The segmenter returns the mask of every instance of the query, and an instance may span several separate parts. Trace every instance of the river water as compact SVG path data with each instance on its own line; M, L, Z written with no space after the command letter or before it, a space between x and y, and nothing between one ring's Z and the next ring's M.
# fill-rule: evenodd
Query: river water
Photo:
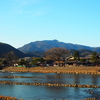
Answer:
M15 97L19 99L30 100L61 100L59 99L67 100L65 99L72 100L77 100L89 98L100 98L100 88L87 88L69 87L61 87L47 86L43 86L25 85L10 85L0 84L0 95L9 96ZM100 85L100 75L87 75L83 74L79 75L75 74L64 74L58 73L60 74L54 73L24 73L2 72L4 73L0 73L0 76L16 76L16 78L7 78L1 77L0 80L9 80L15 82L24 82L41 83L51 83L68 84L85 84L96 85ZM91 91L93 92L92 94L90 93Z

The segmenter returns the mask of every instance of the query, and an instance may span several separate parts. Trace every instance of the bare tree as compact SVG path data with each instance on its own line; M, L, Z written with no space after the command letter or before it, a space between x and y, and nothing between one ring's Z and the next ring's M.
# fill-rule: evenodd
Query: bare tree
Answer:
M53 48L48 50L45 52L45 57L50 60L58 61L62 61L60 60L65 61L66 58L69 52L70 51L65 48Z
M10 51L10 52L3 54L4 57L7 61L9 65L13 65L11 64L14 63L16 59L17 61L18 57L15 55L14 51Z

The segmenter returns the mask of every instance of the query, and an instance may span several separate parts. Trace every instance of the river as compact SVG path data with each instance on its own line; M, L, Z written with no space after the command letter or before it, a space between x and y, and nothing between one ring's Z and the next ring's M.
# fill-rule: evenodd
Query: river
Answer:
M9 96L15 97L19 99L30 100L61 100L59 99L67 100L65 99L72 100L77 100L89 98L95 98L99 97L100 99L100 88L87 88L69 87L65 87L47 86L43 86L25 85L14 85L0 84L0 95ZM1 72L0 75L0 81L5 80L9 80L15 82L21 82L44 83L51 83L68 84L83 84L96 85L100 85L100 75L90 75L80 74L82 75L74 74L64 74L58 73L60 74L54 73L27 73L5 72ZM5 76L17 76L14 78L9 78ZM94 93L89 93L92 91Z

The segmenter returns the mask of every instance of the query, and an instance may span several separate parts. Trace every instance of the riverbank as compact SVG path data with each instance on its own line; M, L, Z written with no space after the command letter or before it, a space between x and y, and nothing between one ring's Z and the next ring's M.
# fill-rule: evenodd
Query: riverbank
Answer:
M38 67L30 68L12 67L5 68L2 70L12 72L35 72L33 73L14 73L6 73L5 71L3 76L2 72L0 78L5 78L4 80L0 81L1 87L1 94L4 95L6 94L2 94L2 91L8 87L11 87L8 89L12 91L8 91L11 93L17 90L20 94L20 90L25 92L25 94L27 94L26 89L27 91L31 91L30 94L32 91L32 96L34 93L35 96L33 98L37 97L38 98L38 95L33 91L38 91L42 92L40 90L48 90L45 93L45 95L49 94L51 89L54 95L56 92L54 91L60 92L58 93L59 95L62 91L64 96L64 92L66 95L70 93L71 94L70 95L75 96L74 98L78 97L76 96L75 95L76 93L78 96L82 95L84 95L88 97L87 99L81 99L86 97L79 97L82 98L77 100L97 100L97 98L100 99L99 93L96 92L98 92L100 88L99 81L98 82L99 78L96 76L100 76L98 75L94 75L94 78L93 75L76 75L70 75L64 74L64 79L62 74L47 74L49 75L51 75L47 77L43 75L47 75L46 74L41 74L42 73L62 73L77 74L81 73L86 74L99 74L100 67L84 67L86 66L79 67L73 66L71 67ZM73 81L67 80L65 80L66 78L73 78L73 79ZM17 97L16 95L12 95L15 96L17 98L22 98L26 100L26 97ZM51 79L55 79L53 80L56 81L56 79L57 77L57 82L53 82L51 82ZM83 83L88 79L89 78L89 80L87 83ZM91 95L95 95L93 99L93 96L88 96L87 94ZM73 76L82 76L82 77L74 77L74 79ZM43 80L48 79L45 83L45 81L42 81L43 78ZM65 100L72 100L74 99L69 99L70 97L69 98ZM55 96L55 100L61 100L56 98ZM33 76L38 75L40 76L36 77ZM14 93L18 95L18 92L16 92ZM22 79L27 78L25 81ZM43 95L41 92L39 95ZM11 97L11 94L7 94L5 95L10 95ZM31 99L34 100L38 100L38 99ZM28 80L29 77L31 81ZM85 94L80 94L83 92ZM55 76L52 75L57 75L55 78ZM62 75L59 77L58 76L58 75ZM38 81L38 78L39 78L40 81ZM65 81L67 82L65 84L64 80ZM88 82L90 81L91 83L91 84L89 83ZM63 96L60 97L63 99ZM41 99L39 100L43 100L40 96ZM61 81L60 83L59 81L60 79ZM50 78L50 76L51 76L53 77ZM91 76L91 80L90 78L90 76ZM93 82L95 84L92 84ZM71 93L75 94L73 95ZM52 96L51 93L50 96ZM39 73L37 72L40 72L40 74ZM34 78L33 80L32 77ZM76 82L78 83L73 83ZM69 92L67 91L70 90ZM68 97L67 95L66 98ZM6 99L9 100L11 99ZM58 77L59 79L58 81ZM96 77L96 81L95 79ZM6 88L4 88L5 86ZM49 89L49 93L48 91ZM72 92L70 92L71 90ZM79 93L80 95L78 95ZM29 97L28 95L27 97ZM45 100L47 99L43 99ZM17 81L14 81L15 80ZM21 80L23 81L20 81ZM3 86L3 89L2 88Z
M92 67L94 66L89 67L85 66L79 67L75 66L67 67L51 67L53 66L47 67L32 67L28 68L24 67L16 67L10 66L12 67L7 67L3 69L3 71L14 72L26 72L41 73L59 73L74 74L95 74L93 75L98 74L100 74L100 67Z
M15 97L5 96L0 96L0 100L25 100L23 99L16 99ZM88 98L86 99L79 99L82 100L98 100L95 98ZM38 99L41 100L43 99ZM59 99L62 100L64 99ZM70 99L65 99L68 100ZM56 98L55 100L57 100Z
M47 83L31 83L27 82L29 83L23 82L19 82L5 81L0 81L0 84L4 84L13 85L29 85L42 86L46 86L59 87L72 87L85 88L100 88L100 86L99 85L95 85L83 84L65 84L53 83L55 84Z
M17 98L8 96L1 96L0 94L0 100L18 100ZM19 99L19 100L23 100L24 99Z

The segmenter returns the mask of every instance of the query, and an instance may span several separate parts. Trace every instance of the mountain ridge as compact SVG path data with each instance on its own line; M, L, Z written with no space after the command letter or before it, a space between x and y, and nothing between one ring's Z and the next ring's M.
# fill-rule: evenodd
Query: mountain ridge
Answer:
M57 40L42 40L44 41L39 41L31 42L25 45L20 48L22 50L19 50L8 44L0 42L0 57L3 57L3 54L7 53L11 51L14 51L17 56L20 57L43 57L44 54L46 50L56 47L61 47L69 49L71 54L72 54L76 51L79 51L80 55L84 57L85 56L91 54L93 53L91 52L97 51L100 56L100 47L93 47L81 45L69 43L60 42Z
M64 48L78 50L83 49L87 49L93 51L99 52L100 54L100 47L93 47L82 45L70 43L60 42L57 40L42 40L44 41L39 41L31 42L27 44L26 44L23 46L17 49L25 53L27 52L38 51L45 51L55 47L63 47Z
M8 44L0 42L0 57L3 57L3 54L7 53L11 51L14 51L15 55L19 57L24 57L25 55L25 54L12 46Z

